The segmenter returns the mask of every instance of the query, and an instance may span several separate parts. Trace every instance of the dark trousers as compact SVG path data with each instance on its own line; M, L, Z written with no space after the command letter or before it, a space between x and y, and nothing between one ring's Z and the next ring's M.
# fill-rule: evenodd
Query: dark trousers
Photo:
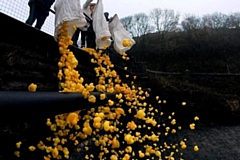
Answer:
M87 31L81 31L78 27L74 34L72 38L73 44L74 46L78 47L77 42L79 37L80 31L81 33L81 47L85 47L85 43L86 39Z
M93 27L94 26L90 25L87 30L88 31L82 31L79 29L76 30L72 38L73 44L74 46L78 47L77 42L79 37L80 31L81 33L81 46L85 46L85 39L87 42L87 48L92 48L96 49L96 44L95 40L96 38L95 33L93 29Z
M44 23L48 15L48 11L45 10L41 8L36 4L34 3L30 3L29 6L30 7L29 16L27 20L26 21L27 24L31 25L33 24L36 19L37 21L35 27L36 28L40 30Z
M93 29L93 27L91 24L88 28L87 33L87 47L90 48L96 49L96 42L95 41L96 37L95 33Z

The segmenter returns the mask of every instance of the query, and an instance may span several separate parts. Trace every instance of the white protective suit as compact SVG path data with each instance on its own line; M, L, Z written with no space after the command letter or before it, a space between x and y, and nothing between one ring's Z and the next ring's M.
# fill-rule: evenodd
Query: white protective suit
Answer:
M56 13L55 14L55 26L54 39L57 40L58 35L58 31L61 27L62 23L67 22L68 22L68 34L72 37L75 31L73 26L75 25L78 28L83 28L87 26L87 22L83 13L81 6L80 0L57 0L54 7Z
M93 0L86 0L85 4L84 2L82 9L84 14L85 13L90 21L91 20L92 20L91 12L92 13L90 9L90 5ZM81 30L86 31L87 31L87 30L89 26L89 24L84 28Z
M129 39L133 46L136 43L129 32L125 29L119 19L117 14L116 13L113 17L112 21L109 24L110 33L111 33L113 40L113 46L116 51L120 54L122 55L122 53L127 51L127 50L131 49L132 46L128 47L124 47L123 44L123 40L125 39Z
M93 0L86 0L86 2L84 3L82 8L84 13L91 19L92 19L91 16L92 18L91 14L90 5Z
M105 46L110 46L111 42L110 38L111 36L111 32L110 34L108 23L104 15L104 10L102 0L98 0L97 4L96 5L92 16L93 22L93 29L95 33L96 37L95 43L96 41L97 48L102 49L104 49Z

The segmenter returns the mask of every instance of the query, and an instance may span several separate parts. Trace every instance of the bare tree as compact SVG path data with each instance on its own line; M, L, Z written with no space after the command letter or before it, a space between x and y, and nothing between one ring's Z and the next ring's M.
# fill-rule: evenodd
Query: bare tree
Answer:
M202 18L202 26L205 28L209 28L213 25L210 24L212 23L211 20L211 15L209 14L205 14L207 15L203 15Z
M175 13L174 10L169 10L165 9L163 13L165 14L163 14L163 18L162 23L163 21L162 27L163 31L165 31L172 32L177 30L178 20L179 22L180 15L179 13Z
M196 29L201 29L202 27L201 18L194 15L186 14L184 17L184 18L181 23L183 30L187 30L185 31Z
M134 25L134 21L133 16L126 16L128 17L121 18L120 21L125 29L130 33L133 35L133 31L134 33L133 29Z
M134 32L135 30L134 35L135 37L139 37L145 35L150 32L151 26L149 24L149 17L144 13L139 13L137 14L136 14L132 17L134 17Z
M225 14L218 12L214 12L216 13L204 15L203 18L203 25L204 27L208 27L214 29L224 28L228 27L226 26L228 18L229 17Z
M228 20L229 28L240 28L240 12L233 12L235 13L231 13L229 16Z
M161 24L160 20L162 16L162 9L158 8L155 8L151 10L150 14L150 18L153 23L154 24L157 31L160 31L161 29Z
M175 13L175 11L170 9L165 9L163 10L159 8L155 8L150 12L150 16L152 21L154 24L156 28L157 32L162 33L168 32L172 32L177 30L178 23L180 16L180 14L179 13Z

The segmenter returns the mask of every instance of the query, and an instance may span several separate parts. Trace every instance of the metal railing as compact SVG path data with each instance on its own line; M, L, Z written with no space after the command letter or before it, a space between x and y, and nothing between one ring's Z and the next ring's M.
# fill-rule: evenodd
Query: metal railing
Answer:
M60 114L79 110L83 111L95 107L106 104L109 99L116 101L115 93L106 93L106 99L100 101L100 92L92 92L91 94L95 96L97 100L96 103L92 103L85 99L81 93L67 93L57 92L39 91L34 93L26 91L0 91L0 158L14 159L13 148L19 137L25 140L27 140L23 137L27 137L28 142L37 141L36 137L40 138L49 133L45 130L44 130L46 118L50 118L54 119L54 116ZM21 23L19 21L23 22L27 19L29 9L27 0L17 2L13 0L2 0L0 3L0 11L6 15L0 14L3 18L0 18L1 23L3 26L1 31L5 33L1 36L2 43L10 44L14 45L14 43L20 46L33 47L37 50L40 50L44 47L50 54L53 58L58 50L57 45L50 36ZM45 33L52 35L54 28L54 15L51 11L49 16L46 20L42 29ZM135 67L132 60L127 62L123 61L119 54L111 54L116 58L114 63L119 60L120 68L125 74L123 67L129 63ZM77 58L84 57L90 64L90 58L82 54L77 54ZM74 53L82 51L77 48L70 46ZM128 67L135 74L136 72L134 68ZM12 29L16 29L12 33ZM15 19L20 20L15 22ZM6 26L11 25L10 28ZM35 159L33 158L27 157L30 159ZM88 68L90 68L89 64Z
M238 73L193 73L189 71L181 72L167 72L155 71L147 69L145 70L149 73L161 75L184 75L199 76L223 76L221 77L226 76L240 76L240 74Z
M29 11L28 0L17 0L19 1L13 0L1 0L0 3L0 12L1 12L10 16L24 23L27 19L29 14ZM46 19L41 29L42 31L51 35L55 34L54 33L54 23L55 15L51 12L49 12L49 16ZM54 5L53 3L52 7L52 9ZM33 27L35 24L34 22ZM17 28L16 29L17 31Z
M28 0L18 1L16 3L16 0L1 0L0 3L0 12L1 12L13 18L25 23L26 19L27 20L29 13L29 11ZM143 74L147 73L146 72L146 67L145 69L144 64L135 62L132 58L128 61L124 61L119 54L115 52L113 48L110 51L111 54L109 55L112 60L114 63L116 65L122 68L122 69L127 66L128 67L128 71L134 74L138 73ZM53 10L53 8L54 4L53 3L52 7L49 12L49 15L43 25L41 30L46 33L53 35L54 31L54 22L55 14ZM33 26L36 24L34 23L32 26Z
M90 94L95 96L97 100L97 104L89 102L87 98L86 100L81 93L77 93L55 92L39 92L17 91L0 91L0 120L4 119L7 115L12 116L16 119L21 120L25 120L36 119L36 117L48 117L60 114L71 112L78 110L88 109L97 105L103 105L107 103L107 100L111 98L114 101L116 93L106 93L106 100L100 100L100 92L93 92ZM2 122L0 125L1 126Z

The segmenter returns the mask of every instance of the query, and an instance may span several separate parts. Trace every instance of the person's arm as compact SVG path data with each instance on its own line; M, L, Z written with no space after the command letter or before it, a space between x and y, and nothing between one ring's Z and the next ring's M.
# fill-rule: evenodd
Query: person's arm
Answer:
M86 9L90 4L93 0L86 0L86 1L83 5L83 9Z

